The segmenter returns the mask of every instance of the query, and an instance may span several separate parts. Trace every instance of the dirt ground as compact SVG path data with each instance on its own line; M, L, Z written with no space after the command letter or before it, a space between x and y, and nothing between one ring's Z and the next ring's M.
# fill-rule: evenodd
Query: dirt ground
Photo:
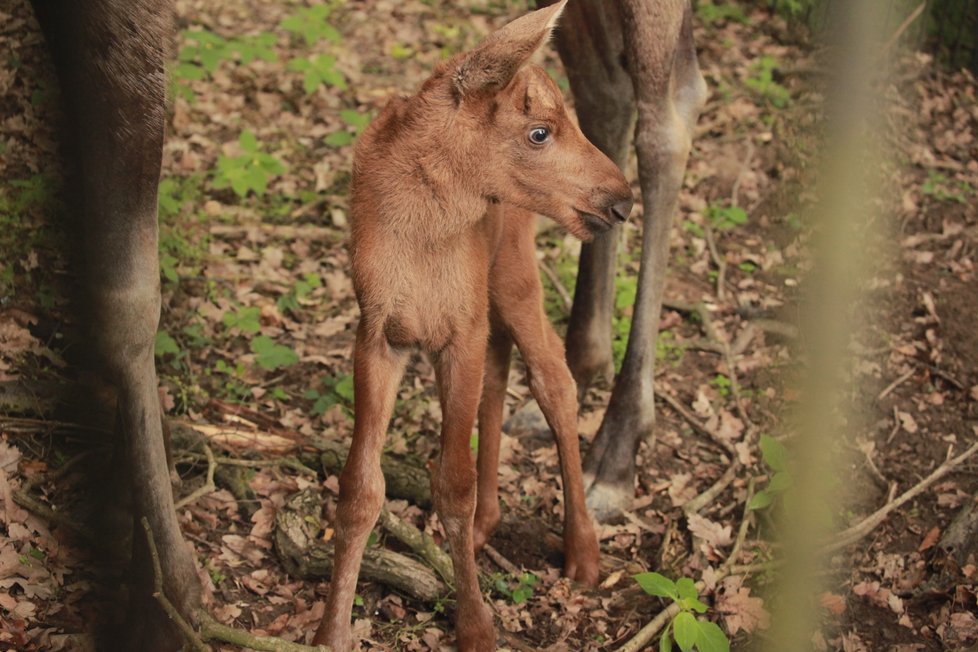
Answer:
M162 400L176 432L196 431L195 438L177 437L181 497L204 484L207 466L203 443L218 458L216 489L179 507L180 525L195 551L215 619L252 632L308 643L322 613L328 581L291 575L275 546L276 517L301 489L324 496L324 520L316 536L328 540L338 484L335 472L320 466L321 441L346 441L351 431L351 346L358 314L347 270L348 186L354 137L392 94L412 92L441 58L467 47L527 7L516 0L338 0L312 8L301 2L179 0L160 210L164 308L157 348ZM547 433L504 434L500 477L503 520L491 544L500 554L478 559L496 622L510 650L617 650L669 603L645 593L631 576L647 571L705 582L700 595L737 650L763 646L777 594L778 526L787 502L769 483L776 472L769 436L792 452L788 413L799 403L796 379L804 370L796 324L810 268L821 101L819 65L806 39L778 18L747 4L702 3L695 33L711 97L701 118L676 220L656 376L659 416L655 441L641 446L634 508L617 523L601 525L602 582L588 591L560 577L561 496L556 450ZM121 512L93 507L90 493L120 494L112 447L111 397L81 368L89 361L70 302L72 233L62 227L73 206L61 191L54 134L58 95L26 2L14 0L0 8L0 90L0 419L0 650L92 650L94 630L118 622L123 577L97 534L126 521ZM841 445L848 461L835 478L851 500L830 513L840 531L860 521L978 440L978 195L978 83L967 73L942 71L924 55L906 55L889 85L881 216L867 254L874 262L846 379L866 424ZM978 643L978 561L974 535L954 543L954 518L976 504L976 462L969 459L897 509L859 541L831 556L812 602L819 623L811 643L816 650L964 650ZM365 650L453 650L452 595L426 602L370 581L360 583L354 617ZM440 417L430 363L416 356L401 390L385 454L421 468L434 454ZM568 315L558 287L572 290L578 243L556 227L543 225L538 239L549 313L562 330ZM615 348L623 352L642 231L639 206L628 224L620 258ZM406 500L391 500L389 510L441 541L441 526L431 511ZM608 386L589 391L579 419L585 446L599 426ZM521 366L513 366L508 409L519 410L529 396ZM682 506L719 482L720 493L695 513ZM551 49L543 63L566 91L559 60ZM405 550L379 527L373 546ZM772 504L746 511L745 504L766 489Z

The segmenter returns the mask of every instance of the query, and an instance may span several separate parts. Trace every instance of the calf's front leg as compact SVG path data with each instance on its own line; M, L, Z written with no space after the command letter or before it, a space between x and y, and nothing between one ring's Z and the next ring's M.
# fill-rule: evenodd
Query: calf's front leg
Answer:
M484 323L470 332L461 334L438 355L436 367L443 417L440 455L432 476L432 495L435 508L446 531L455 573L457 598L456 625L457 645L460 652L489 652L496 649L492 617L482 598L474 554L473 521L476 503L476 469L470 448L470 440L480 400L486 351L487 327Z
M336 543L330 590L324 615L313 642L327 645L335 652L347 652L352 649L351 615L357 580L366 542L383 506L385 491L385 482L380 463L384 440L406 359L405 353L392 348L383 336L369 333L362 318L357 335L354 357L355 424L350 453L340 478L340 492L336 515Z

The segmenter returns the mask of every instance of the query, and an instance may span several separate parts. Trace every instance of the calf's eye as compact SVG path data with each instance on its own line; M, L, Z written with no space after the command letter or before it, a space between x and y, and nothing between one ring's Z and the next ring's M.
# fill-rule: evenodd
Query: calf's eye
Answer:
M529 140L534 144L540 145L545 143L550 137L550 130L544 127L537 127L530 130L528 136Z

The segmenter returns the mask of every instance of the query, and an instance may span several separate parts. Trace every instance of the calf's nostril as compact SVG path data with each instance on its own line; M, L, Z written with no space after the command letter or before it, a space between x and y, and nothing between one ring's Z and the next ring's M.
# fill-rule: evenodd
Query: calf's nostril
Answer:
M622 222L626 221L630 214L633 204L633 200L629 199L614 204L611 208L611 213L618 221Z

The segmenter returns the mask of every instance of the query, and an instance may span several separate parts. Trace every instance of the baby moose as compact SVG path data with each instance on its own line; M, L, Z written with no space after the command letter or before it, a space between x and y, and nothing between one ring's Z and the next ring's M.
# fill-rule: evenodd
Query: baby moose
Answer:
M598 544L585 504L577 430L576 386L565 364L563 346L545 316L534 250L534 212L552 218L583 241L629 216L632 193L621 171L589 142L565 112L560 91L541 67L523 65L548 38L566 0L513 21L473 50L440 64L415 97L393 99L359 139L353 168L351 252L354 284L361 312L354 353L355 423L351 452L341 477L331 592L315 641L339 652L351 650L351 610L363 550L381 509L386 489L379 458L408 353L417 346L429 354L435 366L443 415L439 459L432 472L432 500L448 537L457 586L456 643L462 652L496 650L493 620L480 592L475 556L500 518L496 490L500 429L511 348L515 341L529 369L531 389L556 436L563 482L565 575L593 586L598 580ZM479 422L478 476L470 449L470 436L478 412Z

